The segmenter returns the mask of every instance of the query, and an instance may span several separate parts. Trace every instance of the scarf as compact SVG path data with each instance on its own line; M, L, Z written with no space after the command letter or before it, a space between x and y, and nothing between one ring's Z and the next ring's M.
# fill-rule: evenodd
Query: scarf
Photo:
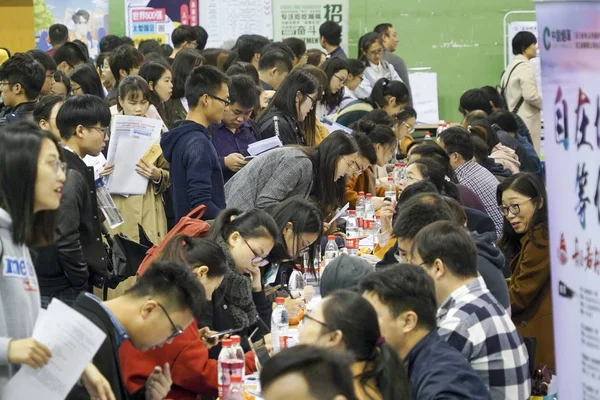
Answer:
M250 326L256 322L259 318L257 310L253 300L250 277L241 274L236 270L235 263L232 257L227 244L223 238L220 236L215 240L225 253L228 268L220 287L224 293L224 298L230 312L234 320L234 325L232 328L236 329Z

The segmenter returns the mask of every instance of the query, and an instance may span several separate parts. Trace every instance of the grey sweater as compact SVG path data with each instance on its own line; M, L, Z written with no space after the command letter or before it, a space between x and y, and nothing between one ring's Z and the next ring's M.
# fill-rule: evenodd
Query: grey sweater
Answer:
M10 216L4 209L0 208L0 250L2 266L2 274L0 278L0 392L10 377L16 373L20 366L8 363L8 349L10 341L31 337L40 309L40 296L38 282L28 248L23 245L14 245L12 238L12 221Z
M264 209L274 206L291 197L299 195L306 197L310 194L313 182L313 166L311 161L304 152L295 148L283 147L268 151L254 159L231 178L225 186L225 192L227 207L248 210L255 208Z

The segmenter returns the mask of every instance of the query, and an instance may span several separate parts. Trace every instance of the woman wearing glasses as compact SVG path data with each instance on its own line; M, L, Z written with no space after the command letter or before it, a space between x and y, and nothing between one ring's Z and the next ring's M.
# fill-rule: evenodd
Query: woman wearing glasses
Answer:
M283 145L305 145L303 123L306 117L316 105L320 97L318 81L314 76L306 71L300 69L292 72L286 77L271 100L269 104L258 118L256 122L259 128L259 139L264 139L275 136L279 137Z
M503 236L499 243L507 258L512 259L511 266L512 274L509 285L509 290L513 322L522 337L534 337L538 341L534 366L547 365L549 369L554 370L555 365L550 270L550 261L548 231L547 195L543 182L533 173L519 173L508 178L497 187L497 199L504 216Z
M395 133L399 143L399 151L402 156L406 156L408 153L408 146L415 140L412 136L415 130L417 115L416 110L410 106L405 106L403 110L394 115L395 123Z
M334 57L327 60L320 68L326 73L328 80L328 85L324 88L325 95L324 95L319 117L326 116L335 113L339 110L341 102L344 96L346 82L348 81L349 73L347 61L338 57Z
M364 78L361 83L355 91L356 96L360 98L366 98L370 96L376 82L380 79L384 78L390 81L397 81L402 82L402 80L392 65L383 59L384 50L382 38L377 32L370 32L363 36L359 40L359 58L365 65Z
M340 107L344 107L351 102L358 99L354 92L360 84L364 78L364 72L366 67L363 62L357 59L349 59L344 61L346 62L348 67L348 77L346 81L344 93L340 106Z

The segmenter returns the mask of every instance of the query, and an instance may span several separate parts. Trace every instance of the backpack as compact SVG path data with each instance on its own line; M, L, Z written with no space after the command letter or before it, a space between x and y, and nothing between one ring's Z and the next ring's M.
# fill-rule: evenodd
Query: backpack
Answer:
M333 122L337 122L342 116L349 114L353 112L359 112L357 111L368 113L374 109L372 105L360 99L358 99L350 102L343 108L336 113L327 116L327 119Z
M144 259L138 268L136 276L139 278L151 264L154 259L163 249L168 242L175 236L179 234L183 234L192 237L204 237L208 232L211 225L201 219L206 210L206 205L200 205L185 216L181 218L177 224L169 231L164 239L159 244L154 246L148 250Z
M504 85L499 87L499 91L501 96L504 101L505 104L508 108L508 103L506 97L506 90L510 81L511 76L515 69L521 64L523 64L523 62L519 62L512 68ZM517 114L520 108L524 102L524 98L522 95L514 109L511 111L515 114ZM506 71L504 71L501 76L500 82L502 83L502 79Z

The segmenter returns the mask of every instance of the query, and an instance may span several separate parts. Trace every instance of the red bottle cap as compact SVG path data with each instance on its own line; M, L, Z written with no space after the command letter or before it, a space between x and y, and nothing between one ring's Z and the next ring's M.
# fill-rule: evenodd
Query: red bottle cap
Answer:
M328 241L335 241L335 235L329 235L328 237Z
M222 342L222 346L225 347L231 347L232 345L232 340L230 339L224 339Z
M281 297L277 297L276 300L276 304L285 304L285 298Z
M370 193L365 196L368 198L372 198L373 197L371 193Z
M232 345L233 344L240 344L241 342L241 337L237 335L235 335L231 336Z
M356 215L356 211L354 210L350 210L349 213L351 215Z
M233 375L230 377L231 383L240 383L242 382L242 378L241 376Z

